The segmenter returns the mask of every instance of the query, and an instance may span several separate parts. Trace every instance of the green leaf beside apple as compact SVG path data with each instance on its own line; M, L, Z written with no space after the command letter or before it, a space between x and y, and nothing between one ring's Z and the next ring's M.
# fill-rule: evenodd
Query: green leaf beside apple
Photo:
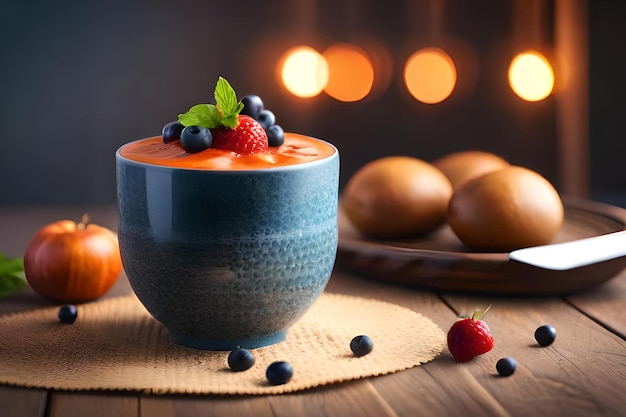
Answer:
M0 298L3 298L13 293L25 288L29 285L26 280L24 271L23 258L18 257L14 258L7 258L0 252Z

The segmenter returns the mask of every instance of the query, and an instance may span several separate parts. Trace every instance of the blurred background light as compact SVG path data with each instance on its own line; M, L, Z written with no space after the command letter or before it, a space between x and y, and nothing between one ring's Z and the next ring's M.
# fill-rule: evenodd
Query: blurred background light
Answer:
M534 51L527 51L516 56L511 62L508 72L508 78L510 86L517 95L524 100L533 102L542 100L549 96L552 92L554 87L554 73L552 67L547 59L541 53Z
M329 71L328 64L322 55L310 46L299 46L290 49L285 53L279 62L279 69L282 81L287 90L296 96L305 98L312 97L319 95L327 85L329 78Z
M434 104L439 103L445 100L451 95L455 88L457 79L457 74L454 62L448 53L439 48L424 48L414 53L407 61L404 70L404 79L407 89L414 98L419 101L428 104Z
M338 43L333 45L323 52L323 56L328 64L328 82L324 89L327 94L339 101L346 102L353 102L361 100L367 96L371 91L374 84L375 77L373 64L367 53L362 49L354 45L343 43Z

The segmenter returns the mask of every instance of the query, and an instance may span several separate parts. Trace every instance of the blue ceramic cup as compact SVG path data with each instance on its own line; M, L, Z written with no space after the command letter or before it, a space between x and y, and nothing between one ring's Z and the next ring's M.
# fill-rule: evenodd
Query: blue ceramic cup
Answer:
M338 151L334 148L330 157L299 164L245 171L209 170L175 168L134 161L116 153L118 207L119 211L119 241L124 268L134 292L152 316L166 327L173 342L194 348L214 350L230 350L237 347L254 348L276 343L285 338L287 329L303 315L325 288L334 265L337 246L337 214L339 159Z

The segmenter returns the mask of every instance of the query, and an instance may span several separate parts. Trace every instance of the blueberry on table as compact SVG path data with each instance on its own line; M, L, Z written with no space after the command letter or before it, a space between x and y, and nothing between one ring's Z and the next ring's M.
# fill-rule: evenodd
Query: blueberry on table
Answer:
M207 128L199 126L187 126L182 131L180 140L183 147L188 153L194 153L202 151L210 147L213 139L211 131Z
M62 305L58 311L58 318L60 322L67 324L73 324L77 317L77 309L75 305Z
M227 360L230 369L237 372L244 371L250 368L254 365L255 361L254 357L251 352L246 349L242 348L237 348L229 353Z
M554 327L550 325L543 325L536 329L534 336L539 345L543 346L543 347L547 346L551 344L555 341L556 337L556 331Z
M266 130L268 129L275 124L276 120L275 116L273 112L269 110L262 110L259 114L257 120Z
M278 147L284 144L284 132L281 126L275 124L266 129L266 133L268 138L268 145L271 147Z
M290 380L293 375L293 369L291 365L287 362L283 361L276 361L269 365L266 371L266 377L270 384L275 385L281 385L286 383Z
M352 339L350 344L350 348L355 356L360 357L369 354L373 349L373 343L370 337L363 335L359 335Z
M180 140L181 134L184 128L182 124L177 121L173 121L168 123L163 127L162 132L163 143L168 143Z
M500 376L510 376L515 372L517 364L514 358L506 357L499 360L496 364L496 369Z
M259 96L255 95L245 95L241 100L241 102L244 106L240 113L240 114L249 116L253 118L258 120L260 112L264 109L264 105L262 100Z

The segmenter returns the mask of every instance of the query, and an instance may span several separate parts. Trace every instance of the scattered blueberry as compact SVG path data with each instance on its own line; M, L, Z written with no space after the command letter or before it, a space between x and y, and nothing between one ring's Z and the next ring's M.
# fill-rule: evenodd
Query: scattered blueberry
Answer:
M284 132L281 126L274 124L266 130L268 138L268 145L271 147L277 147L281 146L284 142Z
M257 121L262 125L265 130L267 130L276 123L276 118L273 112L269 110L265 109L260 112L258 116Z
M499 360L496 364L496 369L499 375L506 377L511 375L515 372L517 364L514 358L506 357Z
M203 151L211 146L212 142L212 135L209 129L201 126L188 126L183 129L180 138L182 145L187 152L192 153Z
M169 143L175 141L180 140L181 134L184 128L182 124L177 121L173 121L168 123L163 127L162 132L163 143Z
M245 95L241 100L241 102L244 106L240 114L249 116L253 118L258 120L259 114L264 108L263 102L259 96L255 95Z
M59 308L58 315L59 321L66 324L73 324L77 317L77 309L75 305L63 305Z
M238 348L230 352L227 359L229 367L234 371L238 372L247 370L253 366L255 362L254 356L246 349L242 348Z
M266 377L270 384L275 385L281 385L286 383L290 380L293 375L293 369L291 365L287 362L283 361L278 361L270 364L266 371Z
M350 348L356 357L360 357L369 354L373 349L373 343L370 337L364 335L360 335L353 338L350 343Z
M556 331L554 327L550 325L543 325L536 329L534 336L539 345L543 346L543 347L547 346L551 344L555 341L556 337Z

